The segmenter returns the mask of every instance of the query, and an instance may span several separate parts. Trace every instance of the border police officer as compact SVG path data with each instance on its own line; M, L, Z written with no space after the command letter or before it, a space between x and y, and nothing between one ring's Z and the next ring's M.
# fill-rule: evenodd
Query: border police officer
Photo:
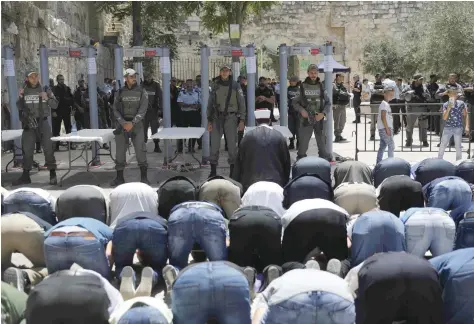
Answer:
M145 144L148 140L148 127L151 127L152 135L158 132L159 124L159 118L162 96L162 92L160 84L154 80L151 73L147 72L144 76L143 88L147 91L148 97L148 109L145 116L144 121L144 126ZM154 147L154 152L161 153L161 150L159 146L159 139L154 139L155 149Z
M210 177L215 176L216 174L222 135L224 133L228 141L228 162L230 166L230 174L232 174L233 169L237 152L237 125L240 131L244 131L246 114L246 107L242 90L238 82L234 81L230 77L231 68L227 65L223 65L220 70L220 75L213 84L209 99L207 111L208 123L208 129L211 139L211 149L210 156L211 170Z
M45 164L50 172L50 185L57 185L56 169L57 165L55 160L53 144L51 140L52 133L48 118L50 114L50 108L56 110L58 106L58 102L49 88L45 87L43 88L39 82L39 76L38 72L31 70L26 73L27 81L24 88L19 90L19 99L17 104L23 128L23 132L21 140L23 153L23 172L20 178L13 182L14 186L31 183L30 174L34 160L34 153L37 137L40 137L45 157Z
M318 148L319 156L329 161L332 161L332 154L326 150L326 137L323 131L324 119L331 109L331 101L326 92L318 76L318 68L314 63L307 68L308 76L301 85L300 91L292 101L294 109L300 113L300 122L298 134L299 146L297 156L297 160L306 156L312 134L314 132Z
M136 76L137 72L132 69L126 69L124 76L126 80L125 86L118 91L115 96L113 110L114 115L119 125L114 132L116 143L116 163L117 177L111 182L111 186L116 186L125 183L124 176L124 171L126 160L126 153L128 146L129 137L131 137L134 147L137 161L140 168L141 176L141 182L149 184L147 177L147 169L146 144L144 140L143 120L148 108L148 95L146 90L137 84Z

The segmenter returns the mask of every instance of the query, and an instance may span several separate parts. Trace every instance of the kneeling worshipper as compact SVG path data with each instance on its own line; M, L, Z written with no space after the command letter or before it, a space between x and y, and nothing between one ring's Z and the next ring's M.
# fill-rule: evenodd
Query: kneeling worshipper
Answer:
M334 170L334 188L338 187L341 184L347 182L362 183L366 183L373 186L372 175L372 171L370 167L366 164L362 162L349 160L341 163L337 164Z
M376 165L373 171L374 186L377 188L385 179L395 175L402 175L411 176L411 168L410 164L406 161L400 158L392 157L393 158L388 158L381 161Z

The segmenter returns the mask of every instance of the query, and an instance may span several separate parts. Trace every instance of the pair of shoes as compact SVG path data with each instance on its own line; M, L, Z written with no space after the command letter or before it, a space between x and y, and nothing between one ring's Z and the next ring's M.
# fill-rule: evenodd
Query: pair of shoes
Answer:
M369 140L371 141L375 141L375 135L371 135Z
M342 265L340 260L335 259L331 259L327 264L326 271L335 275L342 277L341 271Z
M334 141L335 143L339 142L346 141L346 139L339 135L340 136L336 136Z
M154 285L153 278L153 270L151 267L147 267L143 268L141 276L141 280L140 284L136 290L135 287L135 283L136 279L135 272L131 266L127 266L122 269L121 276L120 292L124 300L125 301L131 299L135 297L150 297Z
M321 270L319 263L316 260L312 259L308 261L305 264L306 269Z
M295 149L294 141L290 141L290 143L288 147L289 150L291 150Z
M429 143L427 141L423 141L422 143L423 147L429 147Z
M13 286L19 290L19 291L26 292L25 289L27 289L31 288L31 283L26 272L25 272L20 269L14 267L10 267L5 270L3 274L3 281Z

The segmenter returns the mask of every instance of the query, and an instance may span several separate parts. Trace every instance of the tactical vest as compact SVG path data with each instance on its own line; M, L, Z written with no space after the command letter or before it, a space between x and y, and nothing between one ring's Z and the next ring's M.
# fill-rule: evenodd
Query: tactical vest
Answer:
M321 83L313 84L306 83L302 83L300 88L301 94L302 99L305 106L305 108L310 115L314 115L314 114L323 112L324 106L324 91L323 87Z
M143 94L144 89L140 86L135 85L130 89L126 86L120 89L120 93L119 98L123 106L123 118L129 122L134 119L139 110L141 98Z
M44 117L49 115L49 109L45 109L45 105L41 99L40 101L40 94L42 91L41 85L38 85L35 89L28 86L24 87L24 96L23 96L26 108L29 111L30 115L36 118ZM43 111L43 116L40 116L40 105L42 105Z
M147 93L148 94L149 106L153 105L155 98L157 85L156 82L151 82L153 83L147 84L143 83L143 87Z
M217 111L221 112L221 113L225 111L226 98L227 98L228 93L229 89L229 85L227 85L217 84L215 90L216 94L216 99ZM228 112L230 112L234 113L238 111L237 95L237 91L233 90L232 88L232 93L230 99L228 108Z

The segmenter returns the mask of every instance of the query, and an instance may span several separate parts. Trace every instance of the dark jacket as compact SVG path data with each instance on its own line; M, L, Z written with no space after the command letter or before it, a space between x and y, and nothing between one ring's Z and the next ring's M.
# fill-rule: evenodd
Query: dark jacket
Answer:
M264 125L257 127L246 134L242 139L233 171L232 178L242 184L244 192L253 184L260 181L267 181L276 183L283 187L288 183L290 174L291 162L286 138L278 131Z

